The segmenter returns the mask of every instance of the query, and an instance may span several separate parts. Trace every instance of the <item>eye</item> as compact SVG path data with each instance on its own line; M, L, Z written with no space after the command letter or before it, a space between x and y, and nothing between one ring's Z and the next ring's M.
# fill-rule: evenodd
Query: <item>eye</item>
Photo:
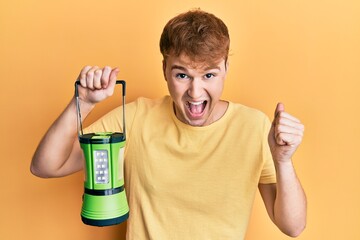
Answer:
M206 73L204 77L207 79L210 79L216 76L212 73L207 73L207 75Z
M176 73L176 78L183 79L189 78L188 77L186 74L182 73L178 73L177 75Z

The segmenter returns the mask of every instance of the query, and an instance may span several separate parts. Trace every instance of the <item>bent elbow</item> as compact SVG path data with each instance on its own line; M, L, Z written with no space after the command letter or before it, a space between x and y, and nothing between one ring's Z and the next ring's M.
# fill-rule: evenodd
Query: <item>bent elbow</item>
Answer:
M42 178L50 178L55 177L54 173L53 172L49 172L46 168L37 162L37 160L33 158L31 163L30 166L30 171L34 176Z
M34 176L42 178L49 178L49 176L45 174L41 171L33 164L31 164L30 167L30 171Z
M306 224L302 224L300 225L299 223L299 225L291 229L282 230L283 233L290 237L295 238L299 236L300 236L301 233L305 230L306 226Z

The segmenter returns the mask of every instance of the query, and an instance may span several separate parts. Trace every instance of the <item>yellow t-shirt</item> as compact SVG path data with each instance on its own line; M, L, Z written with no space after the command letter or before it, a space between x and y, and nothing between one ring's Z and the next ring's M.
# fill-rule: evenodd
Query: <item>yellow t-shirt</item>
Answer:
M195 239L244 239L258 183L275 183L276 179L274 167L267 141L267 137L270 125L268 118L260 111L230 102L227 110L222 118L208 126L202 127L194 127L183 123L177 119L173 111L172 100L167 96L160 99L154 100L140 98L126 106L126 126L127 140L125 152L125 187L130 208L130 216L127 223L127 239L132 240L154 239L158 240ZM112 111L88 128L85 132L114 131L121 131L122 113L121 107Z

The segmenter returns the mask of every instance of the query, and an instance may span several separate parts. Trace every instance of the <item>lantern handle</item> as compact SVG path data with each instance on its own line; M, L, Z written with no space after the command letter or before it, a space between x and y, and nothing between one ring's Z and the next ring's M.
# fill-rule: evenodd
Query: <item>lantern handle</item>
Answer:
M79 98L78 85L80 85L80 81L78 79L75 83L75 93L76 103L77 119L77 123L78 135L79 137L84 134L83 133L82 123L80 107ZM122 96L123 114L123 136L124 140L126 139L126 135L125 116L125 105L126 87L126 82L123 80L116 80L116 84L121 84L122 86Z

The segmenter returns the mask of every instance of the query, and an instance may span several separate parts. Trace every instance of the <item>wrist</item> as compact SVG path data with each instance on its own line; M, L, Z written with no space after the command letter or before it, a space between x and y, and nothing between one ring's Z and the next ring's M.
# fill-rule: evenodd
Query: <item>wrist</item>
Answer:
M92 103L82 100L79 96L78 100L79 102L80 112L83 117L85 117L92 111L96 104L94 103ZM76 106L77 102L76 104L76 98L75 95L72 101L75 106L75 108L77 108Z
M80 108L82 114L86 113L87 114L92 111L96 104L94 103L88 102L83 100L79 98L79 102Z
M292 169L294 168L293 163L291 159L289 159L285 161L284 160L280 161L274 161L274 164L277 171L281 170Z

